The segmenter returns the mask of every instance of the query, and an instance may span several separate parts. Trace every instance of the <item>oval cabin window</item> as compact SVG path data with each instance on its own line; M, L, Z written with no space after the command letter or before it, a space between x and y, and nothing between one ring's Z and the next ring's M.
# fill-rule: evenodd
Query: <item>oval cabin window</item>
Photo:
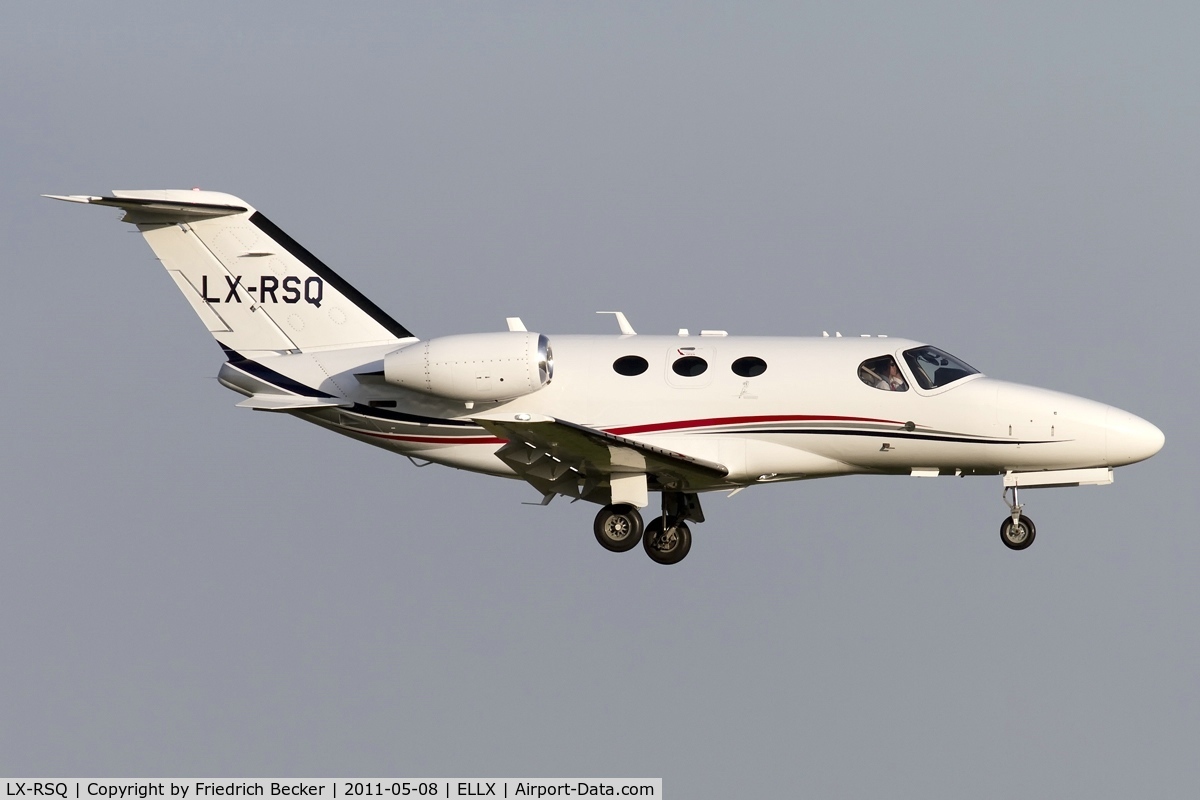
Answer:
M764 373L767 368L767 364L763 359L756 357L749 356L740 358L734 361L731 366L732 371L739 376L748 378L758 376Z
M672 370L677 374L684 377L695 377L704 373L707 369L708 364L704 359L697 356L685 356L675 361L672 366Z
M648 363L646 359L635 355L628 355L617 359L613 364L614 371L621 375L628 376L635 376L644 373L648 368Z

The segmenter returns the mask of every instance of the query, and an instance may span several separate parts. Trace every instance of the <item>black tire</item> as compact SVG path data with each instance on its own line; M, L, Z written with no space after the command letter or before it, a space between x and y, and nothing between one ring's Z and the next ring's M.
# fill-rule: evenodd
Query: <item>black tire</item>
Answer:
M1013 550L1024 550L1032 544L1036 536L1036 528L1033 521L1021 514L1015 526L1011 516L1005 518L1000 529L1001 538L1005 546Z
M626 504L604 506L596 516L594 524L594 534L600 545L611 552L626 552L636 547L643 536L643 520L636 507Z
M685 558L690 550L692 540L690 530L685 522L668 516L664 527L664 517L658 516L648 523L642 540L643 546L648 556L657 563L667 565L678 563Z

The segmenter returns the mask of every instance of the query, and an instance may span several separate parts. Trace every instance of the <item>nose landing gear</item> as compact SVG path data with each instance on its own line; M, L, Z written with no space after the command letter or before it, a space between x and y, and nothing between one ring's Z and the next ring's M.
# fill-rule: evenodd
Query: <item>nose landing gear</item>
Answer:
M1012 486L1012 501L1007 500L1010 488L1005 488L1003 493L1004 501L1010 510L1010 516L1003 521L1000 530L1002 542L1009 548L1013 550L1022 550L1028 548L1034 541L1036 534L1036 528L1032 520L1021 513L1023 508L1018 501L1018 487Z

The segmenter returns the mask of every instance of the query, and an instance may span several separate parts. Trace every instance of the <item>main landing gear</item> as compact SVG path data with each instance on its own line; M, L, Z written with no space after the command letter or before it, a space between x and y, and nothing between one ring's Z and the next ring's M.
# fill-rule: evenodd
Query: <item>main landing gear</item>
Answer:
M658 564L675 564L687 556L691 546L691 531L685 521L704 522L704 517L696 493L662 492L662 513L645 525L637 508L627 504L606 505L598 512L594 525L594 532L598 542L606 549L615 552L632 550L640 540L648 556Z
M1012 501L1008 500L1009 488L1005 488L1003 497L1010 510L1010 516L1003 521L1000 530L1002 542L1009 548L1013 550L1022 550L1028 548L1034 541L1036 534L1036 528L1032 520L1021 513L1023 508L1018 501L1018 490L1016 486L1011 487Z
M637 508L630 504L605 505L597 515L594 525L594 531L597 541L606 549L613 552L624 552L636 547L643 534L643 520Z

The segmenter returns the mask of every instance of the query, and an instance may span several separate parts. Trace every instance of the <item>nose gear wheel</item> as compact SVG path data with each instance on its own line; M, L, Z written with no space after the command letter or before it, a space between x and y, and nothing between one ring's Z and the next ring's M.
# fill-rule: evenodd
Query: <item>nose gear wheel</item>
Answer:
M1019 515L1015 523L1011 517L1004 520L1001 526L1000 532L1003 543L1012 550L1022 550L1028 548L1034 541L1036 534L1036 528L1032 520L1023 515Z
M1000 530L1002 542L1009 548L1013 550L1022 550L1028 548L1034 541L1036 534L1036 527L1030 518L1021 513L1023 508L1018 499L1018 490L1015 486L1011 488L1012 494L1012 502L1007 501L1009 489L1005 489L1003 495L1005 503L1009 506L1010 514L1002 523Z

